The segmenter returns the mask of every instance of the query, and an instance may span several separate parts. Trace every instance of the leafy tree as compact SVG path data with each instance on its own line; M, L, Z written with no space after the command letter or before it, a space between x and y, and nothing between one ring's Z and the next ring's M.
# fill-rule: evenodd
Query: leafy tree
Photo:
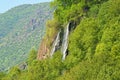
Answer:
M32 60L36 60L37 56L37 50L36 52L35 48L32 48L30 51L28 59L28 63L29 65L34 61Z
M19 78L21 74L21 72L19 68L18 67L15 67L11 68L7 75L1 80L17 80L15 79L19 80Z

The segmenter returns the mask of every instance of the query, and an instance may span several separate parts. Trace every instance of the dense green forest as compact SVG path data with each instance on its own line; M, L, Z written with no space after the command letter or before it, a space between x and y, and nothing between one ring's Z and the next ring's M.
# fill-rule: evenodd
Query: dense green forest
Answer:
M48 21L46 25L47 27L46 36L45 34L44 39L51 39L60 28L61 30L65 28L67 23L71 22L71 25L73 25L76 27L70 32L68 50L68 55L67 55L65 60L62 60L62 55L60 50L57 50L52 57L49 57L43 60L38 60L36 59L37 55L37 51L33 47L30 51L29 56L26 62L27 64L27 68L23 70L20 69L18 65L10 69L8 72L4 73L0 73L0 76L1 80L120 80L120 70L119 72L120 66L120 15L120 0L54 0L50 5L56 9L54 12L53 19ZM48 46L51 46L51 41L48 41Z
M2 71L10 68L10 67L20 63L21 62L26 61L30 48L34 47L38 48L42 38L45 32L45 22L53 17L52 16L53 9L50 9L49 4L50 3L40 3L38 4L27 4L15 7L6 12L1 14L0 17L0 71Z

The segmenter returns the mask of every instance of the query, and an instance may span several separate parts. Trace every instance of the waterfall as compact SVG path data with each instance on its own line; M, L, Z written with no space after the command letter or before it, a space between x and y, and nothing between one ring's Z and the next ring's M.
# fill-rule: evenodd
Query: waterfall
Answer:
M50 55L52 56L57 49L58 49L60 41L60 32L62 31L59 31L53 44L52 49Z
M65 60L65 58L67 54L66 52L67 52L68 47L68 43L69 31L69 27L70 23L68 23L66 29L64 30L64 34L62 44L62 49L61 47L62 51L61 49L63 56L62 60Z
M65 58L67 54L68 47L68 43L69 31L70 23L68 23L66 28L64 29L63 40L62 41L61 52L63 55L62 60L65 60ZM60 35L61 31L59 31L53 43L52 48L50 54L51 57L57 49L58 51L59 46L60 48L60 43L61 39L60 41Z

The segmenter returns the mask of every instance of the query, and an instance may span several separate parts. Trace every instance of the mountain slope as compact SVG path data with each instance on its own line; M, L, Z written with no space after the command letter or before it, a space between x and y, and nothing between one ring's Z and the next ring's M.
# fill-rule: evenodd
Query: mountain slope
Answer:
M45 24L46 20L50 19L52 18L52 14L53 10L49 8L49 3L41 3L39 4L34 4L32 5L28 4L23 5L13 8L10 10L0 15L0 65L0 70L2 70L6 68L14 65L19 63L20 62L25 61L26 58L27 60L28 53L30 48L34 46L37 48L38 48L40 42L45 32Z
M16 66L10 69L8 73L0 73L1 79L4 80L57 80L120 80L120 63L120 11L120 0L55 0L51 3L57 8L54 12L54 18L51 20L47 21L47 25L46 34L44 37L39 49L38 50L38 55L37 57L39 60L36 59L36 53L37 53L33 48L30 52L30 53L29 57L27 61L28 65L26 69L27 70L21 70L20 66Z

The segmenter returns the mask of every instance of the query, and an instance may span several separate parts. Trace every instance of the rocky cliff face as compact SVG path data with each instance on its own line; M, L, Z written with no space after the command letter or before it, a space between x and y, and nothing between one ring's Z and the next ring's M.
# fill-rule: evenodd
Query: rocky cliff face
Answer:
M38 56L36 57L40 60L45 59L47 57L47 53L49 53L49 48L48 48L46 43L48 40L43 39L41 43L38 51Z

